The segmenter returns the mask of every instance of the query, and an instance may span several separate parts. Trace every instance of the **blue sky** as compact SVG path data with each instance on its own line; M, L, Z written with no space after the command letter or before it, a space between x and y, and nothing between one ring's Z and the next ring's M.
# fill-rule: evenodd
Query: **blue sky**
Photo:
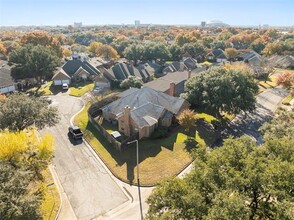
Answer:
M294 0L0 0L0 26L37 25L68 25L74 22L82 22L86 25L121 24L133 24L135 20L139 20L143 23L162 24L176 24L199 25L201 21L216 20L220 20L231 25L258 25L263 24L289 26L294 24Z

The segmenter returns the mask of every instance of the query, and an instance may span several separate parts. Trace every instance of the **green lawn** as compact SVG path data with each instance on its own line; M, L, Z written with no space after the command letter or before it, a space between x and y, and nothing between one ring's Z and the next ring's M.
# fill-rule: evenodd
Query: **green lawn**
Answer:
M289 105L291 100L294 99L294 96L290 94L291 95L289 95L283 99L282 104L287 105Z
M55 185L51 174L48 168L47 169L43 171L44 183L44 197L41 204L41 211L43 214L43 219L46 220L54 220L56 217L57 213L59 209L60 203L61 203L59 193Z
M43 84L39 87L34 87L26 91L28 93L33 93L41 95L53 95L54 93L55 88L52 81L51 81L44 84Z
M211 123L213 121L218 121L218 119L211 115L204 113L196 113L196 118L198 119L202 119L200 118L205 119L203 120L209 123Z
M177 130L169 134L168 137L160 139L152 139L141 140L139 143L140 155L139 153L140 161L140 183L143 185L154 185L163 179L175 176L186 166L192 162L192 159L188 152L186 151L184 141L187 137L181 130ZM132 145L122 152L119 152L112 147L107 141L94 127L88 120L87 111L89 105L75 117L75 123L84 131L84 135L86 139L117 178L129 183L137 183L136 168L136 150L135 145Z
M94 86L94 83L92 82L78 82L76 83L71 83L70 88L70 92L69 94L73 96L79 97L83 95L90 90L93 90Z

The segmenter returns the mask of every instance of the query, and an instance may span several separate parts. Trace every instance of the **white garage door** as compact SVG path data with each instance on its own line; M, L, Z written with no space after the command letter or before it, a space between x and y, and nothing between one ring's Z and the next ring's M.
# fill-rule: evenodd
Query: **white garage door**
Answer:
M70 80L62 80L62 85L63 83L70 84Z
M61 85L62 83L62 81L60 80L54 80L54 85Z
M54 80L54 85L62 85L64 83L70 84L70 80Z
M15 86L11 86L3 88L0 89L0 93L6 93L10 92L15 91Z

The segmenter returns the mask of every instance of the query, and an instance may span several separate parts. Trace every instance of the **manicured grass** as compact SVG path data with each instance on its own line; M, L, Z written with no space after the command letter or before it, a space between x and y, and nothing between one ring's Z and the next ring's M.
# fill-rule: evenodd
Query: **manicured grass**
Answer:
M186 150L184 142L187 137L181 130L176 130L171 132L168 137L160 139L148 139L139 141L140 175L140 185L154 185L163 179L175 176L186 166L192 162L192 158ZM94 127L88 120L87 110L89 106L88 104L81 113L79 113L75 118L75 123L84 131L84 135L86 139L106 164L116 177L126 182L133 183L137 183L136 168L136 149L135 144L131 145L123 151L119 152L113 148L101 134Z
M282 104L287 105L289 105L291 100L294 99L294 96L290 94L291 95L289 95L282 100Z
M44 183L44 197L41 204L41 207L40 207L43 214L43 219L46 220L54 220L56 216L59 209L60 203L61 202L60 199L59 193L55 185L51 174L48 168L47 169L43 171Z
M204 120L205 121L209 123L211 123L213 121L218 121L218 119L211 115L204 113L196 113L196 118L199 119L203 118Z
M79 97L83 95L90 90L93 90L94 86L94 83L92 82L80 82L78 83L72 83L70 86L70 92L69 94L73 96Z
M53 82L51 81L41 85L41 87L34 87L26 91L28 93L33 93L41 95L53 95L54 93L54 86L52 84Z

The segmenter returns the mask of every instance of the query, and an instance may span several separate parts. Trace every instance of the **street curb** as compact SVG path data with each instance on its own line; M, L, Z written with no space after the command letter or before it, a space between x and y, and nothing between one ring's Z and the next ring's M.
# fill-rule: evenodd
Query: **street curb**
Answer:
M88 142L84 137L83 140L85 144L88 148L93 154L94 156L103 167L106 171L123 192L128 199L128 202L130 199L132 203L134 201L133 197L129 191L123 186L120 186L117 181L119 180L120 181L124 183L125 183L115 176L112 171L108 167L98 153ZM86 105L84 104L83 100L81 100L83 104L83 105L82 109L72 116L70 120L70 124L73 125L74 118L82 111L83 111ZM121 189L126 189L124 190Z
M60 203L59 208L56 215L54 219L56 220L58 219L62 208L63 200L61 194L60 188L58 187L60 187L60 183L57 175L54 169L52 164L48 166L49 169L51 174L56 186L56 188L57 188L60 199ZM57 182L59 183L56 184L56 182Z

